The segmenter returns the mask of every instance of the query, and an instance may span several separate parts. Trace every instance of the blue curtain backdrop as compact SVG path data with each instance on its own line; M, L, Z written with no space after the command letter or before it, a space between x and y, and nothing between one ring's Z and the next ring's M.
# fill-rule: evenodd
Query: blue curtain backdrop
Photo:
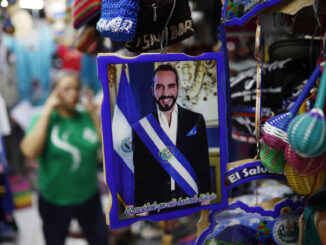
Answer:
M131 89L134 95L136 101L136 105L141 116L142 117L146 116L149 113L156 110L156 105L152 95L151 87L152 85L152 80L154 68L154 63L142 63L138 64L128 64L129 70L129 74Z

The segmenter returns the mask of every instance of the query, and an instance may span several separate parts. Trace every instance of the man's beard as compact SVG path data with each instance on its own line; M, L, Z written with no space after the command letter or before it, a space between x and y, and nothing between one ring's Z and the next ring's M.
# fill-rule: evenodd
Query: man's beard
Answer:
M168 111L172 109L175 104L177 99L175 98L177 97L169 96L164 96L160 97L157 101L155 98L155 100L158 105L160 110L163 111ZM160 102L160 100L166 99L167 98L171 98L172 100L172 101L171 105L162 105Z

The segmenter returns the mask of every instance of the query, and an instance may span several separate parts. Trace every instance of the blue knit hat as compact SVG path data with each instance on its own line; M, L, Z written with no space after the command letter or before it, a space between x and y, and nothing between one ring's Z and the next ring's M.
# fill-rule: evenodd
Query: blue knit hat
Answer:
M97 30L104 36L108 37L113 40L122 42L130 40L134 38L136 31L137 20L139 9L139 0L102 0L101 17L97 23Z

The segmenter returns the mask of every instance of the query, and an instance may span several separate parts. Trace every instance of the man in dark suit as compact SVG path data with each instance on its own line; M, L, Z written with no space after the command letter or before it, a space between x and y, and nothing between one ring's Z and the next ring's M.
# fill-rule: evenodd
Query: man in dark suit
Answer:
M155 119L168 137L176 147L189 162L193 170L197 182L198 190L198 194L205 194L211 192L209 166L208 148L207 141L205 121L202 115L183 108L176 103L179 87L177 71L172 66L164 64L158 67L154 72L154 76L152 90L154 98L157 104L158 110L152 113ZM163 165L159 163L155 154L151 153L138 133L133 129L133 143L134 153L133 160L134 164L135 186L135 206L138 207L148 203L158 203L169 202L174 198L185 198L189 196L185 190L184 185L179 185L178 181L167 172L163 166L171 163L163 163ZM186 175L181 170L180 175Z

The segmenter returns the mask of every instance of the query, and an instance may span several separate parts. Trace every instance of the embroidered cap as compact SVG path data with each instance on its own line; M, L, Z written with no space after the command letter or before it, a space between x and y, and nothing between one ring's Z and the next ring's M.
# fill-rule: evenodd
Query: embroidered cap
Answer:
M101 17L97 24L97 30L104 36L108 37L113 40L122 42L131 40L134 38L136 31L137 20L139 9L139 0L103 0L102 4L101 13Z
M101 7L101 0L74 0L74 2L72 6L72 13L73 27L77 29L86 24L96 21L100 15Z
M136 37L131 41L126 42L126 48L130 51L140 51L138 52L161 48L161 35L173 7L173 0L140 0L140 9L137 28ZM194 34L193 24L188 0L176 0L176 4L170 20L167 26L168 30L168 46L188 38ZM162 38L166 38L164 34Z

